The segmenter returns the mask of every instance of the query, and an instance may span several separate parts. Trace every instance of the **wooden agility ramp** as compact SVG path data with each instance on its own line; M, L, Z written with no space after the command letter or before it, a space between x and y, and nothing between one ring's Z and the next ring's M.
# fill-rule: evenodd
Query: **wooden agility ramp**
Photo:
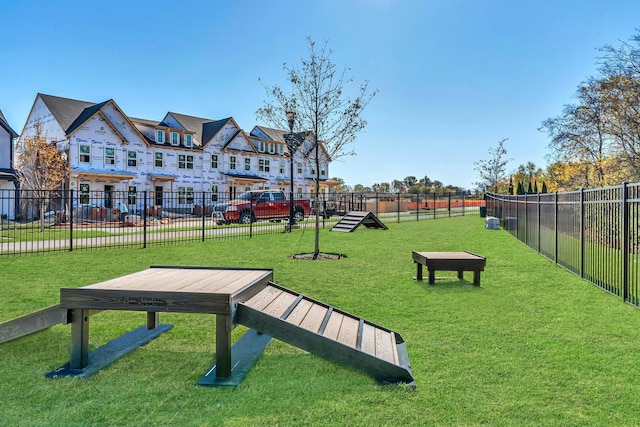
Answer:
M364 225L368 228L373 228L386 230L387 228L377 217L377 216L370 212L352 211L346 214L330 231L353 232L359 225Z
M337 363L351 366L370 375L379 381L386 383L404 383L415 384L405 343L402 337L397 333L304 296L273 283L270 284L249 300L238 305L236 322L252 329Z

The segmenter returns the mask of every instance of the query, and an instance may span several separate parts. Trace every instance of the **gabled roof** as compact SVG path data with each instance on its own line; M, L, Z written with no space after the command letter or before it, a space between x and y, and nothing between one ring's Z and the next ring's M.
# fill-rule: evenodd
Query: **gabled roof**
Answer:
M173 116L178 123L186 130L195 134L202 145L205 145L216 133L220 131L228 121L233 119L231 117L219 120L215 120L181 114L173 112L169 112L166 114Z
M95 105L95 103L83 101L43 94L37 94L45 104L60 126L65 133L76 120L86 109Z
M262 126L255 126L255 128L257 128L263 132L265 134L271 139L275 141L284 142L285 142L284 135L288 133L288 132L281 130L266 127Z
M69 127L65 130L65 134L69 134L72 132L99 111L101 108L112 100L108 100L101 103L90 106L85 108Z
M9 134L10 134L11 138L16 138L18 135L9 125L6 119L1 110L0 111L0 127L4 128Z

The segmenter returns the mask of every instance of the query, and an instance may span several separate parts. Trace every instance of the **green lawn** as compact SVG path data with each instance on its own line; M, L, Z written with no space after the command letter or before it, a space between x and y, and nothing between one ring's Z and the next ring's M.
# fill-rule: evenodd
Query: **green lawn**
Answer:
M70 327L64 324L0 346L0 426L142 425L219 426L324 425L367 426L392 425L637 425L640 408L640 312L545 259L506 232L485 230L482 218L469 216L388 224L388 231L359 228L353 233L321 232L321 250L348 255L337 261L292 260L287 256L313 249L313 230L258 237L249 240L215 241L132 250L80 252L0 258L0 322L58 303L59 287L82 286L156 265L186 265L273 268L276 283L400 333L406 341L417 387L380 385L361 372L331 363L275 339L238 388L202 388L195 383L212 364L215 334L214 315L161 314L161 322L175 324L174 329L89 378L46 379L43 375L69 361ZM432 251L468 250L488 257L480 289L471 285L471 272L460 283L450 271L434 285L414 282L415 268L411 258L411 250ZM145 313L104 312L92 317L91 346L96 347L145 322ZM236 338L244 330L240 326L233 331Z

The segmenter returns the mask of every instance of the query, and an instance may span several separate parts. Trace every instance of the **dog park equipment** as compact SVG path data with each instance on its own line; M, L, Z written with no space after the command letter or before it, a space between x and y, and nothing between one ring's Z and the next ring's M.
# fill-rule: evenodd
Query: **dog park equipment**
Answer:
M353 232L359 225L364 225L368 228L385 229L386 231L387 227L377 218L377 216L370 212L352 211L346 214L330 231Z
M159 312L207 313L216 315L215 365L205 373L198 383L207 386L238 385L273 337L338 363L350 365L372 376L382 382L415 384L404 340L399 334L272 283L273 271L268 269L194 267L163 267L159 266L81 288L62 288L60 292L60 305L31 315L18 322L12 321L0 325L0 335L5 341L59 323L71 323L71 355L69 363L47 374L51 378L70 376L84 377L93 374L131 351L170 330L172 325L159 324ZM147 323L89 353L89 320L92 313L104 310L147 311ZM231 341L231 331L239 323L251 328L234 345ZM22 325L30 323L38 326L17 328L18 323Z
M480 272L483 271L486 264L486 257L466 251L462 252L422 252L412 251L413 260L417 267L416 280L420 281L423 280L423 266L427 267L429 275L429 284L435 284L435 274L436 270L453 271L458 271L458 279L463 279L463 271L473 271L474 275L473 285L480 286Z

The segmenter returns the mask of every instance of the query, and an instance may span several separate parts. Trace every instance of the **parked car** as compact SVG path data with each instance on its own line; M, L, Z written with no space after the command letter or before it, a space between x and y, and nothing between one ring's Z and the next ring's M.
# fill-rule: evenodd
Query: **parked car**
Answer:
M283 220L289 218L290 210L290 203L283 191L279 190L257 190L244 193L235 199L224 203L219 203L215 205L212 215L212 219L219 225L233 223L248 224L258 220ZM298 223L311 213L309 200L300 199L294 201L293 220Z

